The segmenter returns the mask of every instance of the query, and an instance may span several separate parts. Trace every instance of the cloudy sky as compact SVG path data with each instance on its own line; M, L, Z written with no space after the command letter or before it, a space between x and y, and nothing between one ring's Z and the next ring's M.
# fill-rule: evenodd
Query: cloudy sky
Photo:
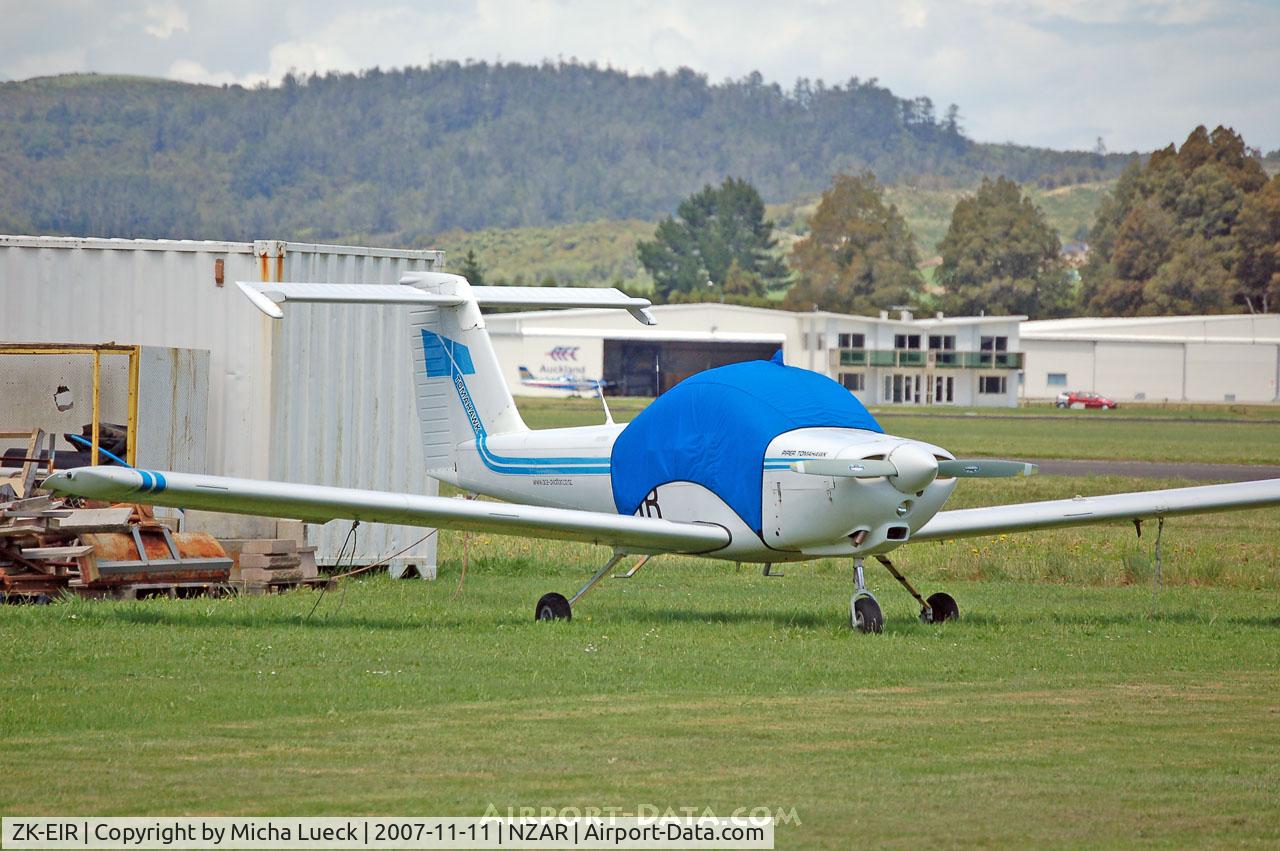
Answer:
M438 0L434 2L332 2L328 0L254 0L78 2L0 0L0 80L78 71L141 74L210 83L273 83L291 68L300 72L420 65L443 59L533 62L575 58L639 72L690 66L716 81L757 71L787 87L801 76L834 82L875 77L902 96L928 95L939 107L958 102L967 132L976 139L1087 149L1101 136L1110 150L1151 149L1183 138L1197 123L1233 125L1252 146L1280 149L1280 0L934 0L739 2L724 0L526 0Z

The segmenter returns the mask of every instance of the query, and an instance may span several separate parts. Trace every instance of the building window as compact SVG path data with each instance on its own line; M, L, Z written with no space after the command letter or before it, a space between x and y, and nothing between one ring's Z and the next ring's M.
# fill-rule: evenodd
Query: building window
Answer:
M895 337L895 349L904 350L920 350L921 338L919 334L897 334Z
M841 333L838 336L839 349L865 349L865 334Z
M1046 383L1050 386L1067 386L1067 373L1056 373L1052 372L1047 374Z
M981 350L985 352L988 351L994 351L1003 352L1008 350L1008 336L983 336L981 339Z
M865 373L841 373L841 381L844 387L853 392L862 392L865 388Z
M955 335L929 335L929 349L936 351L952 351L955 349L956 339Z
M1007 382L1005 376L980 376L979 381L979 393L991 395L998 394L1002 395L1007 393Z

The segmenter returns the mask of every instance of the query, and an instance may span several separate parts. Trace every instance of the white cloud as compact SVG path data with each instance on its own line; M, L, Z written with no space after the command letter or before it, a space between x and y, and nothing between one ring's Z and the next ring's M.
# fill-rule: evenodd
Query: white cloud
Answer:
M177 60L171 64L164 75L168 78L190 83L216 85L240 83L244 84L245 80L228 72L213 73L200 63L189 59Z
M85 71L90 69L87 52L83 47L76 46L62 48L24 55L13 56L5 64L5 75L15 79L23 79L65 73Z
M189 20L187 12L173 4L149 4L144 11L145 19L149 22L143 27L146 33L160 40L168 40L175 32L185 32L189 30Z

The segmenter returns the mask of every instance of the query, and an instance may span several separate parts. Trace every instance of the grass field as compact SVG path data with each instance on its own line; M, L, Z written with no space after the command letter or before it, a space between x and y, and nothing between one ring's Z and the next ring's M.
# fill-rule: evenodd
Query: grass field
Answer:
M946 589L958 598L964 617L940 627L919 624L914 603L876 566L868 574L888 618L883 636L865 636L848 630L849 564L834 560L787 566L785 578L764 578L757 568L676 557L657 559L633 580L605 582L581 603L572 623L533 624L533 603L544 591L572 592L605 557L599 548L484 536L467 539L468 572L459 592L463 536L442 532L438 581L351 580L319 601L309 592L260 598L0 607L0 777L0 814L355 814L478 815L493 807L777 808L798 818L776 829L780 848L848 847L855 844L1004 846L1277 845L1280 833L1280 509L1170 520L1164 536L1164 585L1153 590L1150 535L1139 542L1127 527L1104 527L906 547L895 561L927 591ZM952 507L1166 486L1171 481L1047 478L962 483ZM998 420L936 420L966 428L994 454L1018 454L1020 437ZM590 419L594 406L521 404L530 422ZM1136 458L1167 425L1128 423L1118 448ZM1066 441L1089 420L1068 417L1054 423ZM641 403L618 400L618 418Z

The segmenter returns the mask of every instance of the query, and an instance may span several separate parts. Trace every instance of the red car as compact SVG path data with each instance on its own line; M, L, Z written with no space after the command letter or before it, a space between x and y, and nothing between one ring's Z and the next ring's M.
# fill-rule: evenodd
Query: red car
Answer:
M1055 403L1058 408L1094 408L1108 410L1117 408L1118 404L1114 400L1091 391L1064 391L1058 395Z

